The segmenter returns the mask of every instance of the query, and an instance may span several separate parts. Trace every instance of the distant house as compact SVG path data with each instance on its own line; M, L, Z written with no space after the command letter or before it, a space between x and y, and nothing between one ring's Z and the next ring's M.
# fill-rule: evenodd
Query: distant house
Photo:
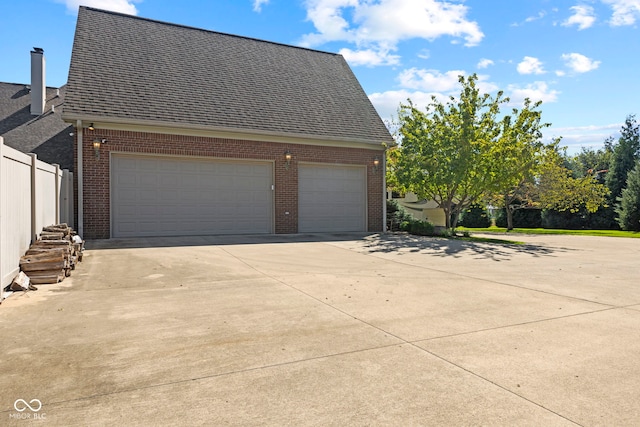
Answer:
M392 143L392 138L346 62L340 55L166 23L80 6L74 42L63 118L77 129L77 175L82 177L79 183L78 227L86 238L214 234L382 231L384 222L384 145Z
M438 227L446 227L446 216L444 210L440 208L435 200L419 200L414 193L408 193L403 197L395 199L402 207L416 219L427 221Z
M61 169L74 170L73 126L62 120L62 107L64 103L65 87L58 88L46 87L45 82L45 69L44 50L36 48L31 53L31 81L25 71L25 80L29 83L8 83L0 82L0 134L4 139L4 144L25 153L35 153L40 160L52 164L58 164Z

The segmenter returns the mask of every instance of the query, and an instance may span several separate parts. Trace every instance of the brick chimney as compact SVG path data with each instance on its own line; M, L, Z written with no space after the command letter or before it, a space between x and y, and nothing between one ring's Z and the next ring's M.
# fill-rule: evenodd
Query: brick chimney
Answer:
M32 115L43 115L45 108L46 96L45 73L45 64L44 51L42 48L34 47L34 49L31 53L31 106L30 110Z

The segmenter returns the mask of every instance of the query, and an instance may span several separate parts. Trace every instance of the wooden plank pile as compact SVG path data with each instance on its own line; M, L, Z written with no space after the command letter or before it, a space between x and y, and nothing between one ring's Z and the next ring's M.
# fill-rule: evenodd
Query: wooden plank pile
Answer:
M60 282L70 275L72 270L75 269L76 263L82 260L83 242L66 223L44 227L39 239L31 245L29 249L20 261L20 268L29 278L31 284L51 284Z

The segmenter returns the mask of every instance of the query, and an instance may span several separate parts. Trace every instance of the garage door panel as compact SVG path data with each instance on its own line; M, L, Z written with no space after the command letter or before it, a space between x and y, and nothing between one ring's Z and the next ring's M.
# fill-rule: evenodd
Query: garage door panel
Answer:
M135 199L133 202L135 204L137 200L140 203L150 202L154 202L159 199L157 190L153 190L149 189L145 191L141 191L137 190Z
M179 175L166 174L168 175L161 175L158 177L160 186L164 188L171 188L173 189L182 188L183 184L187 177L182 177Z
M299 232L308 232L366 231L366 169L360 166L299 164L299 192L298 196L299 208Z
M183 191L177 188L165 188L160 184L157 191L148 191L153 194L151 195L148 200L163 199L168 203L171 201L179 201L183 195ZM147 197L142 195L141 191L141 197ZM154 196L154 199L150 198Z
M134 189L128 188L122 188L119 194L118 195L120 200L136 200L138 192Z
M200 195L200 199L201 203L206 204L210 204L217 201L218 202L220 201L215 192L206 190L208 191L203 191Z
M143 232L152 232L158 228L158 223L155 221L141 221L137 224L138 226L140 231Z
M137 163L136 159L130 158L121 158L119 162L119 169L124 172L137 170Z
M266 203L269 202L269 195L264 193L253 193L253 201L256 202Z
M119 185L128 185L135 186L136 182L136 175L130 172L123 172L117 177Z
M112 187L113 237L202 234L267 233L272 232L273 215L272 162L250 162L126 155L112 155Z

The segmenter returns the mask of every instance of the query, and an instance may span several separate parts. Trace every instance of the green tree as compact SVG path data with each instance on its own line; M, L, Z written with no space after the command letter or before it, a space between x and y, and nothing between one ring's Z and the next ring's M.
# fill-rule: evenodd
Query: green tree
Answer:
M572 170L567 167L567 157L559 147L560 139L557 139L551 143L543 146L527 176L509 193L510 201L504 205L508 231L514 228L513 213L520 209L544 209L575 213L581 210L593 213L606 204L608 189L602 184L598 183L593 175L587 174L579 178L574 178Z
M626 187L622 190L620 199L618 199L619 203L615 210L618 215L618 221L620 226L623 230L636 231L640 231L640 162L636 162L635 167L628 173Z
M613 149L613 153L611 161L611 165L607 174L605 182L610 191L610 200L611 204L615 204L620 196L627 181L627 175L634 167L640 155L640 128L636 122L635 116L631 115L626 118L625 123L621 129L621 135L617 143Z
M410 102L400 106L399 115L401 144L394 167L396 181L401 190L414 192L420 198L432 199L444 210L447 228L455 228L460 212L489 193L497 191L495 167L495 159L488 154L492 152L492 147L501 131L497 118L500 111L500 105L506 101L501 91L494 98L487 94L480 94L476 84L478 77L474 74L466 79L460 75L459 80L462 90L458 99L451 97L445 105L434 97L424 113Z
M605 206L609 192L606 186L597 182L596 178L591 173L579 178L574 178L572 171L565 166L565 157L559 148L559 139L545 147L545 151L538 170L538 175L535 182L534 203L538 208L562 211L578 212L582 206L589 212L596 212L600 206Z
M589 148L582 147L580 152L572 157L567 159L569 163L569 168L572 170L574 178L580 178L586 175L593 175L600 183L605 184L605 178L611 166L613 154L614 142L613 138L609 137L604 142L604 148L596 150Z
M615 141L613 137L609 137L604 142L604 147L600 149L585 148L583 147L579 153L568 159L569 166L572 170L574 178L581 178L587 175L593 176L596 181L601 184L605 184L606 176L611 166ZM577 214L571 214L580 216L582 228L599 229L619 229L613 204L609 198L607 205L602 206L595 212L589 212L582 208Z
M450 97L445 105L432 96L432 102L424 112L415 107L410 100L401 106L399 112L399 133L401 145L389 155L390 181L401 191L411 191L421 198L434 200L444 210L447 228L455 228L460 213L473 203L488 200L511 211L522 207L551 208L561 210L574 209L583 204L589 211L604 203L602 197L607 191L602 185L598 186L591 176L575 180L563 163L564 159L558 150L558 141L544 146L540 129L548 125L541 123L540 102L534 103L526 100L521 110L513 109L511 114L501 115L500 106L508 101L500 90L494 98L488 94L481 94L476 85L477 78L475 74L467 78L460 76L461 92L458 98Z
M532 104L530 100L526 99L522 110L513 109L511 115L505 115L501 123L501 133L494 147L494 152L490 154L495 162L494 169L498 190L491 198L492 203L505 209L508 230L513 230L513 215L516 210L535 207L531 193L536 172L544 147L541 130L550 125L541 123L541 112L537 109L542 102Z

